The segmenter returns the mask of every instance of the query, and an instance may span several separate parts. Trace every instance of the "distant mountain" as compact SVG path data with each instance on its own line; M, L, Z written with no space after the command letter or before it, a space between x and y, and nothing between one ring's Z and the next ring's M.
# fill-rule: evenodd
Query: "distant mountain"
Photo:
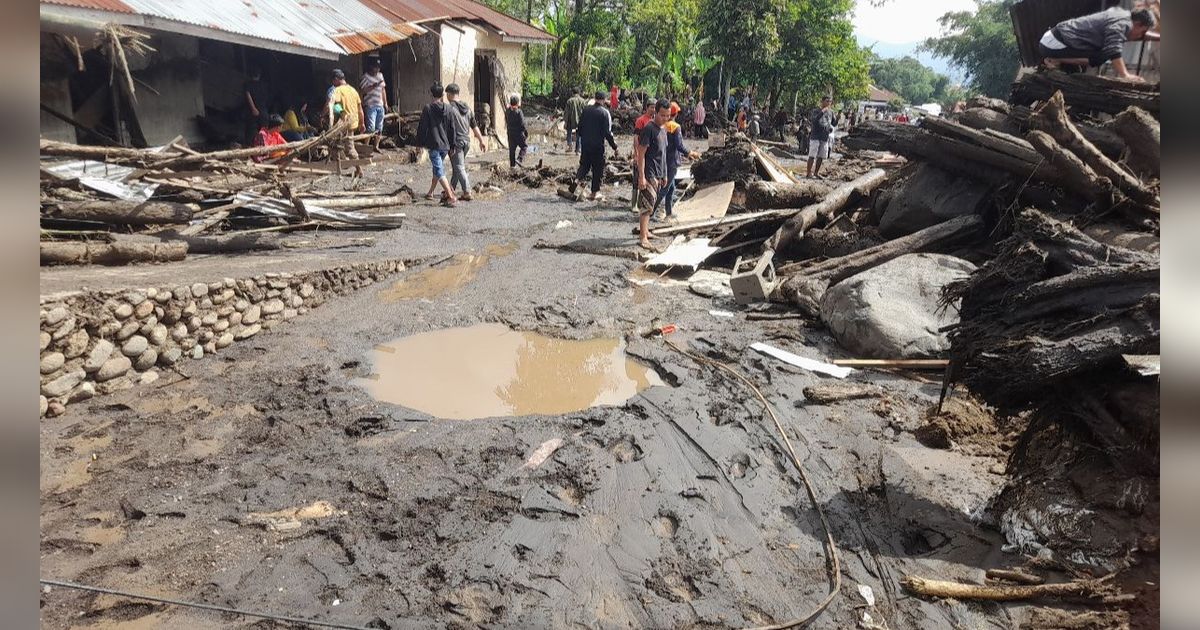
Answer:
M877 55L883 58L900 58L906 56L913 56L924 65L938 73L946 75L955 83L963 81L964 77L962 73L951 66L946 59L934 56L927 52L916 52L922 42L898 43L880 42L876 40L858 35L857 39L860 46L871 47Z

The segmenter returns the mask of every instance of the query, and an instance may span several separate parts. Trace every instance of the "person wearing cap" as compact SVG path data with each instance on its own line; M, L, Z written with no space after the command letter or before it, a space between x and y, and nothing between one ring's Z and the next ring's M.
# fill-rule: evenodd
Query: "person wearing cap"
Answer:
M430 87L431 101L422 110L417 131L417 141L428 150L432 172L431 184L424 198L431 201L434 197L434 190L440 185L443 190L441 201L444 206L455 207L457 199L445 173L445 162L449 154L454 133L449 117L447 103L443 102L444 89L441 84L436 82Z
M453 131L449 156L452 167L452 176L450 183L452 191L460 184L463 192L457 199L468 201L472 199L470 182L467 170L466 157L470 148L471 134L478 140L482 150L487 152L487 143L479 128L474 114L468 105L459 99L460 89L456 83L451 83L444 88L447 100L447 115Z
M362 95L363 104L366 115L366 129L368 133L382 134L385 112L387 108L386 83L378 59L373 58L368 62L367 70L362 77L359 88Z
M689 151L684 144L682 126L673 119L680 109L677 103L671 102L668 112L670 117L663 127L666 137L665 161L667 170L665 179L655 203L655 211L657 212L659 202L664 203L664 218L669 218L673 216L673 208L676 189L676 180L681 163L684 158L693 159L699 155Z
M604 146L606 142L616 155L618 148L613 135L611 114L604 105L605 95L604 91L596 91L593 102L581 111L578 133L581 148L579 165L576 175L576 182L571 185L571 193L583 184L586 176L590 173L591 178L590 195L588 199L598 201L603 199L600 189L606 165Z
M829 157L831 144L832 134L834 127L832 108L832 97L827 95L822 97L820 108L813 111L810 117L811 127L809 135L809 147L806 177L811 178L824 179L819 173L824 160Z
M521 106L521 100L519 95L512 95L509 100L509 105L505 112L506 129L509 147L510 168L514 168L519 164L523 166L523 161L526 155L528 132Z
M1147 9L1139 9L1132 11L1118 7L1112 7L1107 10L1060 22L1045 33L1039 43L1044 65L1055 68L1065 65L1098 67L1109 61L1119 79L1142 83L1142 78L1129 72L1122 56L1124 45L1127 41L1151 40L1156 41L1160 39L1159 34L1151 31L1157 21L1153 12Z
M331 129L339 120L347 120L350 134L362 132L365 128L365 118L362 105L362 101L356 89L346 82L344 73L340 68L332 71L332 88L327 106L328 110L328 122ZM347 134L331 145L335 153L344 153L351 159L358 159L358 154L353 142ZM361 167L356 167L356 172L361 172Z
M281 132L284 122L282 117L277 114L271 114L266 125L259 129L252 142L253 146L275 146L282 145L287 143ZM285 150L264 155L254 156L253 158L256 162L260 162L270 158L280 157L286 154Z

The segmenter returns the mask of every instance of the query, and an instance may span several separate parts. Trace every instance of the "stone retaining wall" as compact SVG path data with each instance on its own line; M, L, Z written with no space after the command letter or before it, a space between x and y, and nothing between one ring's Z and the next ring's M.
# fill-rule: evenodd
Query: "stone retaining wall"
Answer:
M42 297L40 317L40 416L59 416L68 404L157 380L160 369L167 368L186 358L199 359L307 312L333 296L346 294L405 269L402 260L384 260L304 273L274 273L238 280L229 277L217 282L130 290L83 291Z

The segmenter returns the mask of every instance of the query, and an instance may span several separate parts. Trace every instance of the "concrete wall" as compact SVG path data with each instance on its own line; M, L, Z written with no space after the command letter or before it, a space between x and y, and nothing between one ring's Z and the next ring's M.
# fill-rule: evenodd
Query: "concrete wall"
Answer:
M146 60L131 61L132 75L146 85L135 84L136 103L133 107L148 145L155 146L166 143L181 134L191 144L202 143L204 139L193 117L204 115L204 100L199 53L199 41L196 37L162 33L155 33L149 45L156 49ZM145 85L152 87L154 91L147 89Z
M492 54L497 57L504 70L503 75L494 77L499 93L490 98L494 120L507 104L507 95L521 93L522 45L503 41L500 36L478 28L462 27L461 31L444 24L441 30L442 41L441 56L441 77L444 84L457 83L462 90L462 98L473 106L480 101L479 95L474 94L474 74L476 53Z
M410 39L408 42L400 42L394 45L396 68L392 82L396 87L397 105L402 112L419 111L429 100L429 87L440 75L441 60L439 52L440 45L438 35L434 32Z

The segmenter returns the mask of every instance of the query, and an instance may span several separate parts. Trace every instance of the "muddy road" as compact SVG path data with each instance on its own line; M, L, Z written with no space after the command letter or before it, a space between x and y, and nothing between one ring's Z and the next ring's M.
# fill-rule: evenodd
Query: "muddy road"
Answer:
M880 628L1012 628L1025 616L1021 607L921 601L899 592L903 574L979 581L985 568L1018 565L1022 559L1006 554L984 508L1001 483L999 447L929 449L914 436L938 394L939 384L882 372L855 371L847 380L881 385L884 397L819 405L805 402L803 387L830 381L749 350L759 340L815 359L845 356L828 335L796 321L748 321L726 298L705 298L670 283L635 284L633 259L555 249L578 240L630 246L635 217L618 201L570 203L544 187L444 209L423 201L409 208L404 229L376 234L375 247L341 252L342 257L403 257L413 262L402 275L343 297L214 356L190 362L152 384L79 404L42 423L41 548L43 577L356 626L379 628L732 628L778 623L807 613L829 590L822 524L768 416L746 387L636 332L654 325L678 324L673 342L735 367L760 387L781 418L829 518L841 558L842 592L810 628L852 628L867 616ZM295 627L284 624L55 588L42 593L42 622L47 628ZM538 343L508 343L464 333L409 345L404 337L484 324L538 336ZM431 399L490 396L500 402L444 420L420 408ZM526 414L522 400L561 400L576 411ZM559 346L554 340L592 340L586 346ZM416 166L397 170L424 182ZM388 180L396 172L382 169L370 176Z

